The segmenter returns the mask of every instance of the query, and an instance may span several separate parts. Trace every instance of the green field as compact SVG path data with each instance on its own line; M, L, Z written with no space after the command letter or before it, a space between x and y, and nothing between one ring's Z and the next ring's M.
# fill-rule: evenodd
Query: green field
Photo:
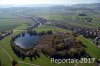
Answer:
M12 10L7 9L9 10L0 11L0 34L5 31L9 30L13 30L13 34L10 34L12 35L6 37L2 40L0 42L0 56L1 66L11 66L11 61L10 57L17 60L17 61L19 65L20 66L33 66L30 64L33 64L41 66L73 66L76 64L67 64L69 63L63 64L56 64L50 63L50 58L45 56L41 53L40 58L39 58L36 60L33 58L32 57L33 61L30 60L29 57L25 57L25 59L23 60L17 56L16 55L13 51L10 44L10 40L13 38L11 37L24 31L25 31L28 26L28 24L32 24L33 23L32 18L34 16L44 17L44 18L52 20L59 20L59 22L63 23L64 20L65 24L67 24L83 27L90 28L94 28L98 26L100 27L100 13L98 10L97 14L95 14L88 10L77 10L73 12L74 11L67 11L67 9L62 7L62 9L56 8L58 9L41 8L36 8L36 11L35 8L21 8L23 9L15 8L16 9L12 12L9 12ZM88 54L92 57L98 59L100 59L100 48L98 48L94 45L90 39L87 39L80 35L78 35L78 40L79 38L86 47L85 49ZM55 26L51 26L46 24L47 25L44 25L34 29L32 30L36 30L38 32L52 30L54 32L69 32L71 33L72 31L56 27ZM83 17L78 16L79 14L80 13L85 13L87 14L88 12L88 16L93 18L92 22L83 22L81 18L85 18ZM82 64L82 63L77 64L77 66L95 66L96 62L92 63L86 63ZM30 18L24 18L25 17L32 17ZM21 16L22 18L20 18Z
M42 66L48 66L46 65L53 66L63 66L67 65L71 66L74 64L61 64L57 65L59 64L54 64L50 63L50 59L47 57L45 57L42 53L40 57L40 59L39 57L36 61L33 57L33 61L30 61L28 57L25 58L25 60L22 60L15 55L10 45L11 36L17 34L21 32L19 31L18 32L16 31L15 33L10 36L6 37L4 40L0 41L0 47L4 48L11 57L16 59L17 61L21 61L30 63L35 64ZM0 51L0 58L2 61L2 66L10 66L11 62L10 61L10 58L1 50L3 49L0 49L1 53ZM28 66L30 65L19 63L20 66ZM5 60L4 58L6 57L9 59L6 59L6 61L9 61L9 62L5 62ZM19 29L19 27L22 28L20 25L18 28ZM26 27L26 26L25 25L25 27ZM16 29L15 28L15 30L16 30Z
M4 40L0 41L0 47L4 48L11 57L17 59L15 60L20 61L34 64L42 66L64 66L68 65L69 66L73 66L73 64L56 64L50 63L50 59L47 57L45 57L42 53L40 57L40 59L39 57L36 61L33 57L33 61L30 61L28 57L27 57L23 60L17 57L14 53L10 45L11 36L17 34L21 32L22 31L16 31L16 30L25 29L26 25L23 24L21 25L17 28L16 27L15 32L11 35L5 38ZM88 40L81 36L79 36L79 38L83 43L83 44L87 46L86 50L91 56L96 58L100 58L100 49L99 49L91 43L92 42ZM2 49L0 49L0 57L2 65L3 66L11 66L10 63L11 65L10 59ZM36 29L38 31L47 30L60 31L65 32L69 32L71 31L67 30L55 27L49 26L42 26ZM88 66L93 66L96 64L94 63L92 64L79 64L76 66L82 66L80 65L85 66L83 65ZM21 63L19 62L19 66L32 66L27 64ZM9 62L4 62L7 61Z
M0 19L0 32L4 31L11 30L15 28L21 24L26 23L32 23L32 20L30 19Z
M72 31L68 30L56 27L52 26L48 26L47 25L39 27L33 30L36 30L38 32L51 30L54 32L70 32Z
M91 28L95 28L96 26L100 26L100 21L99 17L93 17L92 15L93 19L92 22L82 22L84 21L80 18L84 18L85 17L81 17L73 15L72 16L68 15L49 15L49 19L54 20L59 20L64 21L69 24L79 26Z

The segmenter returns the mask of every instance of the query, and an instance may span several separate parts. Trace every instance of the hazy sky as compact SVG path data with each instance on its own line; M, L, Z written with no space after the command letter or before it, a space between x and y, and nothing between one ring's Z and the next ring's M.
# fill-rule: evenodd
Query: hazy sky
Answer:
M19 5L30 4L73 4L86 3L100 3L100 0L0 0L0 5L11 4Z

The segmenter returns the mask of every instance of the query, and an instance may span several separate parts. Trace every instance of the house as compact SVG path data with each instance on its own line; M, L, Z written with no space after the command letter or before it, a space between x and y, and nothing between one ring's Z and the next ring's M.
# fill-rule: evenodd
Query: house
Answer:
M2 35L0 33L0 40L2 40Z

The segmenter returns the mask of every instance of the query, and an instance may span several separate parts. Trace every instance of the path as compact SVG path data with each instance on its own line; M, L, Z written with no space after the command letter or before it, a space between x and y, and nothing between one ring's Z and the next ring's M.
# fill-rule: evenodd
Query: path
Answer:
M12 58L7 52L4 48L0 47L4 52L10 59L12 62ZM20 63L27 64L33 66L40 66L38 65L32 64L27 62L17 61Z
M0 47L4 52L10 59L11 60L12 60L11 56L8 54L6 50L1 47Z
M77 66L80 62L82 60L80 60L73 66Z
M26 31L24 30L20 30L17 29L13 30L13 34L14 33L18 31Z
M87 39L86 39L89 43L93 44L95 47L100 48L98 47L94 44L92 43L94 42L92 42ZM79 60L78 63L77 63L73 66L77 66L80 62Z
M99 47L94 44L92 43L94 42L92 42L87 39L86 40L93 45L98 48L100 48L100 47Z
M40 66L38 65L32 64L27 62L17 61L20 63L22 63L35 66Z

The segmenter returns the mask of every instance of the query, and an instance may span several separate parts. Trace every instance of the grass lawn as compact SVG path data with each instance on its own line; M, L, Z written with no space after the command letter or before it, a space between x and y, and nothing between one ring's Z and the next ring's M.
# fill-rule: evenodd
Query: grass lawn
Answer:
M0 48L0 54L1 66L11 66L10 62L11 64L10 59Z
M19 32L25 31L28 26L27 24L21 24L21 25L17 27L14 29L13 30L14 33Z
M50 26L44 25L46 26L42 26L35 29L38 33L39 32L43 31L52 30L54 32L70 32L72 31L68 30L56 27L52 26Z
M11 36L9 36L4 39L5 40L0 41L0 46L4 48L12 58L14 58L18 61L28 62L29 63L36 64L42 66L64 66L68 65L69 66L73 66L73 64L58 64L60 65L56 64L50 63L50 59L41 54L40 59L39 57L36 61L33 57L33 61L30 61L28 57L25 58L25 60L23 60L17 57L12 50L11 46L10 45ZM1 64L3 65L1 66L10 66L10 62L10 60L8 56L4 53L3 52L1 53L0 51L0 57L1 61L6 63ZM19 66L28 66L30 65L19 63ZM6 62L4 61L9 61L9 62ZM7 58L6 59L6 57L7 57ZM3 60L2 61L2 59L3 59Z
M59 20L66 21L66 23L77 26L81 26L91 28L95 28L96 26L100 26L100 19L98 18L93 17L93 18L92 22L82 22L84 21L80 18L82 17L76 16L72 16L68 15L70 16L66 15L61 16L63 15L49 15L49 19L54 20ZM77 18L76 20L72 20L76 18Z
M50 59L47 57L45 57L42 53L40 57L40 59L39 57L36 61L33 57L33 61L30 61L28 57L25 58L25 60L23 60L16 56L13 51L10 45L11 36L17 34L21 32L22 31L16 31L15 33L9 36L8 36L1 41L0 42L0 47L4 48L12 58L14 58L18 61L28 62L29 63L36 64L42 66L64 66L68 65L69 66L73 66L73 64L56 64L50 63ZM11 66L10 63L11 65L10 59L0 48L0 58L2 62L2 66ZM31 65L20 63L19 62L19 66L29 66ZM22 29L25 25L21 26L20 26L14 30L19 30L19 27ZM10 62L5 62L5 61L9 61Z
M36 61L33 57L33 61L30 61L28 57L27 57L23 60L16 56L13 51L10 45L11 36L17 34L21 32L22 31L16 31L16 30L25 29L26 25L24 24L20 25L17 29L16 27L15 32L11 35L5 38L1 41L0 42L0 47L4 48L13 59L14 57L17 61L21 61L30 63L42 66L72 66L75 64L67 64L69 63L65 64L56 64L50 63L50 59L47 57L45 57L42 53L40 57L40 59L39 57ZM85 38L81 36L79 36L79 38L83 43L83 44L87 46L87 48L85 48L88 53L93 57L98 58L100 58L100 49L96 48L93 44L90 43L92 42L90 42ZM42 26L38 28L34 29L38 31L47 30L51 30L61 32L61 31L64 32L71 32L71 31L59 28L51 26L49 26L45 25L47 26ZM2 64L2 66L11 66L10 63L11 65L10 59L0 48L0 57ZM80 64L80 63L76 66L94 66L95 64L96 63L90 64ZM19 66L31 66L31 65L20 63L19 62ZM8 62L5 62L6 61Z
M64 15L49 15L49 19L52 20L68 20L72 19L72 16L68 15L70 16Z
M0 31L4 31L11 30L15 28L21 24L26 23L31 23L33 21L30 19L0 19Z
M100 48L98 48L94 45L93 44L90 40L83 37L84 36L79 36L79 38L83 43L83 44L87 46L87 48L85 48L88 54L89 52L90 56L92 56L94 58L100 58Z
M93 44L90 40L83 37L84 36L79 36L79 38L82 42L83 44L87 46L87 48L85 48L86 52L91 56L93 56L91 57L98 59L96 58L100 59L100 48L98 48L95 46ZM93 63L80 63L76 66L95 66L95 62Z

